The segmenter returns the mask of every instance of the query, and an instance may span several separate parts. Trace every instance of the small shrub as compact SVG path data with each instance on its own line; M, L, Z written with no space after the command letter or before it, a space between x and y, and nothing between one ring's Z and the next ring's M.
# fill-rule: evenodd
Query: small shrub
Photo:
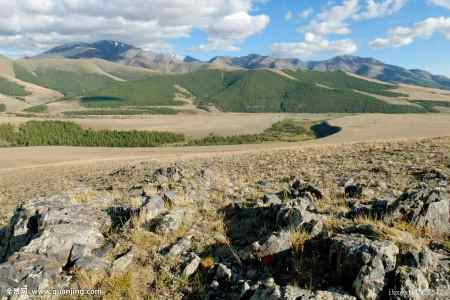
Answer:
M24 86L19 85L14 82L4 78L0 77L0 93L5 95L12 96L26 96L30 94L25 90Z
M257 144L265 142L283 141L284 142L296 142L311 139L313 139L315 134L311 129L311 123L300 120L288 118L273 124L270 128L259 134L239 135L222 137L212 134L204 138L190 141L188 145L206 146L211 145L225 145L248 144Z
M48 108L47 105L43 104L42 105L38 105L29 107L23 110L26 112L35 113L46 113L48 112Z
M7 123L8 124L0 124L0 143L1 143L6 146L10 145L14 145L16 141L15 137L16 137L15 127L11 124Z

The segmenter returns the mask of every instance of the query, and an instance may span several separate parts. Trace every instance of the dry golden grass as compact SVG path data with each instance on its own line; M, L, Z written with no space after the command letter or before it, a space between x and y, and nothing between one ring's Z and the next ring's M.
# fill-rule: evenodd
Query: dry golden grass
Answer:
M403 84L400 84L398 89L396 89L397 92L402 93L409 94L408 99L413 100L421 100L444 101L450 101L450 91L430 88L416 86Z
M291 238L292 248L295 254L298 256L302 254L305 242L311 238L311 235L305 231L301 229L297 229L297 230L291 232Z
M383 220L370 218L362 216L363 217L358 217L353 220L354 224L359 224L372 225L376 232L380 237L384 239L393 241L400 249L405 250L413 249L417 250L421 250L424 246L428 245L431 240L427 230L417 227L412 224L405 222L396 222L392 224L384 222Z

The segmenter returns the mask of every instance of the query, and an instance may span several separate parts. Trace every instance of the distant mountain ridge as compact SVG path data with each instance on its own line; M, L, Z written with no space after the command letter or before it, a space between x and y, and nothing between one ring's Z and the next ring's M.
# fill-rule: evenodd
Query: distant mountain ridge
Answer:
M220 62L231 66L249 69L254 69L267 68L280 70L285 69L319 71L343 71L352 73L366 77L392 83L401 83L450 90L450 78L442 75L435 75L423 70L415 69L411 70L401 67L384 63L376 59L353 56L338 56L328 60L320 61L312 61L306 62L296 59L281 59L253 54L241 57L216 57L209 61L215 63Z
M61 58L78 59L86 59L97 58L107 60L113 62L131 66L146 68L162 72L172 73L183 73L192 71L196 69L198 60L190 57L183 58L173 54L168 54L156 53L139 48L122 42L106 40L90 43L83 42L66 44L58 46L32 58L33 59Z
M121 42L102 40L104 41L100 41L92 43L73 43L61 45L51 49L35 57L36 58L70 58L74 59L89 58L98 58L107 60L112 61L117 61L121 59L129 50L138 48Z
M93 43L72 43L53 48L33 58L69 58L73 59L86 58L99 58L126 65L146 68L165 73L185 73L212 66L240 68L245 69L269 69L284 70L282 69L321 71L345 71L370 78L392 83L401 83L450 90L450 78L440 75L435 75L426 71L415 69L411 70L401 67L384 63L376 59L353 56L338 56L328 60L320 61L304 61L293 58L278 58L256 54L252 54L240 57L224 56L215 57L207 62L203 62L190 56L182 57L172 54L164 54L147 51L131 45L115 41L101 41Z

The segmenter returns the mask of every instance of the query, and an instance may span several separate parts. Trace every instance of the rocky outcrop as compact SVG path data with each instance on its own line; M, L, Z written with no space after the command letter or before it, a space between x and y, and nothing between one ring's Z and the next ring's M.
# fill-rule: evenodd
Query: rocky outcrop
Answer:
M258 199L244 200L238 197L225 206L221 202L215 207L208 203L218 188L233 190L233 186L220 180L219 176L209 169L189 173L177 166L157 170L136 185L123 189L128 199L132 198L134 204L119 204L108 192L80 201L68 194L36 199L18 207L8 225L0 233L0 288L26 287L32 289L73 287L75 271L84 271L96 274L101 278L116 278L137 268L151 268L152 278L147 278L150 294L161 280L169 281L187 297L206 299L273 299L277 300L320 299L352 300L405 299L437 299L450 290L449 251L439 243L426 243L412 233L388 227L402 221L444 235L448 233L449 201L447 193L428 185L422 185L391 198L383 195L370 201L367 197L371 184L347 183L348 191L344 186L343 213L334 214L323 208L328 193L303 180L295 178L284 191L268 193ZM211 222L221 230L210 235ZM201 286L202 295L193 295L193 288ZM222 216L223 220L206 220L212 216ZM191 184L184 186L189 177ZM160 297L171 298L170 294Z
M383 219L387 222L397 222L402 221L427 230L432 234L443 235L450 233L450 199L448 193L440 190L431 188L426 185L421 185L403 193L396 199L392 200L376 199L363 204L359 202L351 203L351 210L346 217L354 218L359 216L363 216L378 219Z
M300 272L307 272L310 276L307 278L313 287L320 289L336 286L341 286L350 291L354 291L357 296L362 299L376 299L382 292L387 284L386 274L394 270L396 265L396 258L399 252L398 248L393 242L385 241L372 241L360 234L351 234L347 235L339 234L331 237L314 239L306 241L303 256L301 259L301 267Z
M33 201L17 208L9 224L4 230L4 236L2 240L2 258L4 262L0 266L0 280L3 286L15 287L46 288L53 286L62 287L68 284L70 277L70 270L75 267L80 267L87 270L107 266L108 262L96 254L96 250L102 247L105 242L105 233L112 227L112 221L106 210L93 207L87 204L74 204L68 195L57 195L50 197ZM102 206L111 204L111 199L102 199L102 203L95 203Z
M107 238L112 233L127 233L133 226L137 226L134 221L139 220L143 225L154 222L155 226L154 231L163 234L168 234L182 226L185 215L185 209L175 208L171 209L166 207L169 200L171 207L175 205L177 194L171 191L163 192L159 195L148 196L143 192L133 190L134 196L141 200L139 207L131 207L127 205L118 205L110 194L105 192L101 197L89 196L87 200L79 202L77 197L70 193L54 195L46 198L34 199L16 209L7 226L0 231L0 288L26 288L30 289L67 288L72 287L74 270L96 273L100 279L104 276L117 276L129 270L136 257L136 251L130 249L118 255L113 253L114 243ZM197 256L186 265L185 272L187 276L195 272L200 262ZM173 255L182 254L175 250L173 250ZM87 195L94 194L87 191Z
M386 218L390 220L401 220L415 225L419 227L426 228L431 232L437 234L446 234L450 233L450 207L448 194L436 189L431 189L426 186L422 186L408 191L404 193L388 207Z
M413 291L422 290L436 295L449 285L448 265L441 260L438 264L440 254L432 251L426 246L421 250L401 250L394 241L389 240L372 225L368 224L346 226L340 233L331 234L324 224L329 216L317 213L314 202L324 195L305 182L296 181L288 191L264 196L261 200L253 203L239 202L230 207L226 215L230 228L229 233L233 245L237 250L242 263L238 264L230 260L222 260L228 264L215 266L219 270L227 270L226 282L216 276L210 285L209 299L361 299L365 300L388 299L430 299L417 296L404 297ZM405 193L395 200L374 200L365 204L355 201L347 217L352 218L362 215L370 216L378 219L391 217L395 220L405 220L427 219L427 215L436 213L434 209L426 203L441 203L449 200L442 194L436 194L426 189L420 192ZM301 253L294 253L291 237L294 231L309 233L309 237L304 243ZM356 186L346 193L348 198L359 199L361 190ZM397 236L398 241L404 240L414 244L413 237ZM426 214L414 214L416 205ZM419 226L426 225L421 221L415 223ZM442 207L443 213L449 212L446 207ZM437 223L426 223L433 228ZM410 206L411 202L416 202L415 206ZM261 270L257 274L252 270ZM299 285L291 285L294 281Z

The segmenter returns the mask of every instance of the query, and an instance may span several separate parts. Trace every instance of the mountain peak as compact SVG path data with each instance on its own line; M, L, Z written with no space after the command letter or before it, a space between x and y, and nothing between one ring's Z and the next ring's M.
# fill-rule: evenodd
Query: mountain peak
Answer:
M126 52L132 49L138 49L131 45L121 42L110 40L102 40L97 42L89 43L83 42L63 44L63 45L55 47L36 57L39 58L71 58L75 59L86 58L99 58L112 61L116 61L120 59Z

